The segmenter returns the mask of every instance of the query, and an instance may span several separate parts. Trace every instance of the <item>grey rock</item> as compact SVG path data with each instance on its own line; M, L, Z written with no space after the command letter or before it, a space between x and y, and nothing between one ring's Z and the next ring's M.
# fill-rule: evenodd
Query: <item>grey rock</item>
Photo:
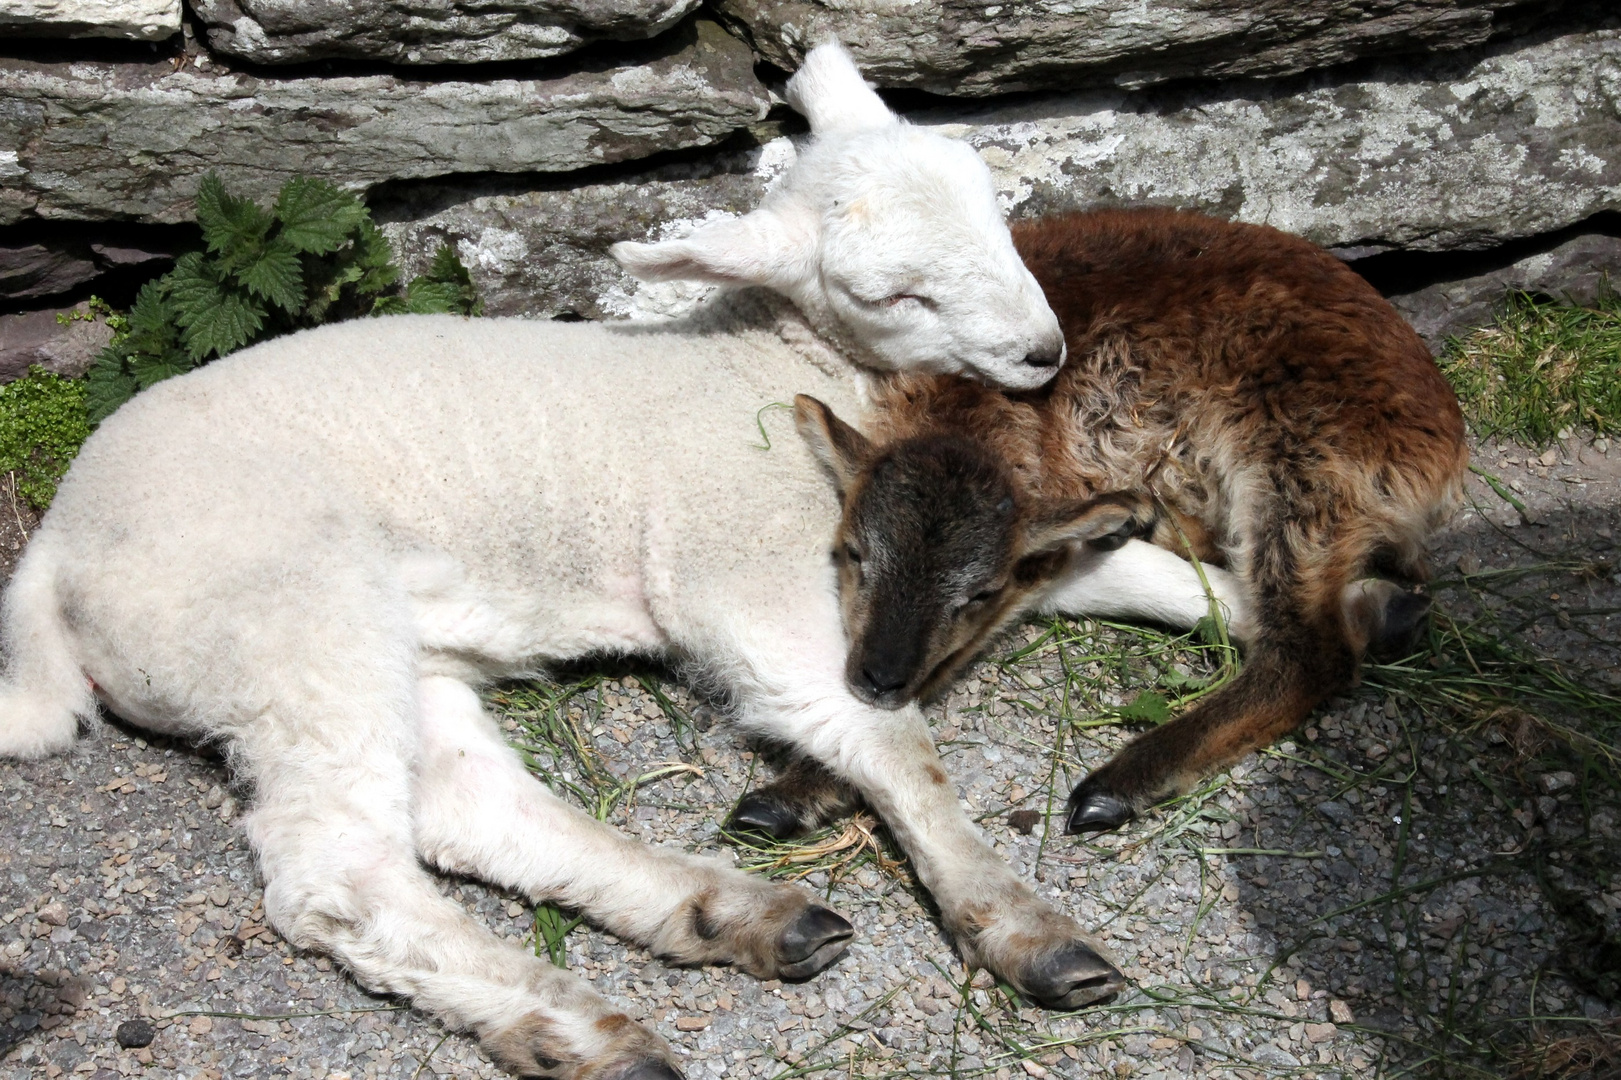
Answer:
M709 144L762 117L770 106L746 48L712 22L696 20L662 38L638 63L590 68L550 79L414 81L390 75L276 78L225 72L174 71L170 64L0 62L0 225L31 217L120 218L164 222L187 221L200 177L213 169L233 192L267 200L293 174L315 175L359 191L384 181L471 172L554 172L641 157L658 151Z
M26 242L0 245L0 299L15 301L57 295L95 281L106 272L169 260L174 254L165 244L110 243L86 243L79 239L47 237Z
M706 290L684 283L642 284L627 278L605 251L613 242L673 235L710 216L745 213L760 202L777 163L792 155L786 138L760 149L718 156L700 165L670 165L628 178L570 188L511 189L420 186L374 208L407 276L421 272L440 244L449 243L469 268L489 313L598 318L679 310Z
M1317 805L1317 810L1335 824L1341 826L1349 824L1356 815L1346 804L1333 801L1327 801Z
M1176 78L1291 74L1369 56L1464 47L1485 42L1519 0L1416 0L1407 4L1375 0L1302 0L1292 3L1258 3L1254 0L1169 0L1145 6L1140 0L1096 0L1080 4L1058 4L1029 0L993 5L952 0L926 4L894 0L845 3L826 0L718 0L717 11L745 32L762 56L788 71L797 68L806 51L831 33L849 46L869 79L882 86L916 87L943 94L963 95L1108 84L1141 86Z
M45 243L25 243L13 245L0 244L0 297L19 299L50 295L67 291L94 279L101 272L94 259L65 245L49 245Z
M0 35L25 37L91 37L156 41L178 34L181 28L181 0L8 0L0 10Z
M56 374L76 377L84 374L112 337L112 331L104 322L75 319L64 325L57 320L59 308L0 317L0 383L9 382L26 374L31 366L38 365ZM86 304L69 309L82 315L89 312Z
M495 4L486 0L356 0L349 2L294 0L197 0L193 8L206 26L209 45L214 50L263 64L290 63L330 57L354 57L413 64L466 63L549 57L567 53L597 39L644 39L665 31L698 7L700 0L512 0Z
M1578 235L1547 251L1527 256L1500 268L1389 296L1390 303L1408 320L1432 348L1438 348L1449 337L1491 324L1495 312L1511 290L1589 303L1621 281L1621 238L1600 234Z
M932 109L911 119L966 138L989 160L1009 207L1023 215L1111 205L1172 205L1274 226L1358 255L1394 250L1486 249L1513 238L1550 233L1621 205L1621 31L1607 29L1495 46L1483 55L1432 57L1415 64L1383 66L1354 78L1327 75L1212 89L1089 92L964 110Z

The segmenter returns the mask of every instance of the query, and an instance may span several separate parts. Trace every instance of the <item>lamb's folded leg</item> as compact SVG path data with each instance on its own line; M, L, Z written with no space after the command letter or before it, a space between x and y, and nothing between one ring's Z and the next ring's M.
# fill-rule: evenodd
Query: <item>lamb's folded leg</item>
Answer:
M273 731L245 755L257 778L255 808L245 823L265 882L264 906L269 923L294 945L330 953L371 990L399 995L451 1026L472 1031L492 1057L519 1076L583 1080L680 1080L667 1047L657 1035L630 1020L579 978L498 937L441 893L418 862L410 825L410 762L399 738L391 730L347 740L342 753L317 738L329 725L305 725L296 741L279 740ZM332 718L352 736L366 725L366 713ZM400 715L394 721L409 731L412 718ZM364 745L363 759L348 753Z
M790 759L770 782L753 789L739 800L730 818L732 829L756 832L780 840L803 834L838 820L854 811L860 804L860 797L853 789L813 759L801 756Z
M1133 539L1113 551L1086 547L1078 550L1065 576L1055 583L1038 607L1044 613L1158 622L1181 629L1190 628L1210 613L1210 597L1193 564L1156 545ZM1231 640L1245 645L1255 633L1250 601L1240 577L1229 571L1208 564L1202 568L1210 589L1222 610Z
M817 604L807 603L807 622L740 628L733 641L728 671L744 724L761 735L791 744L852 786L887 824L939 906L945 924L966 961L987 968L1035 1000L1052 1007L1075 1008L1112 996L1124 985L1123 977L1070 917L1045 904L987 844L967 816L933 746L926 723L916 706L889 712L865 705L850 694L843 683L844 646L834 618L815 619Z
M732 963L762 978L805 978L823 969L843 953L853 933L849 923L800 889L754 877L713 859L647 847L561 801L528 772L502 738L471 689L453 678L433 677L421 679L422 753L416 788L416 838L422 857L437 866L516 889L536 900L554 900L583 911L595 924L679 963Z

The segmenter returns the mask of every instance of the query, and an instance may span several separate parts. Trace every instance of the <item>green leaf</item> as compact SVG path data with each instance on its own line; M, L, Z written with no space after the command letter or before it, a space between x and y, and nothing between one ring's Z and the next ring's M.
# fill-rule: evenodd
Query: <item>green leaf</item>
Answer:
M86 385L86 403L88 420L91 425L99 424L138 391L139 386L135 378L126 371L122 356L110 347L103 350L87 374Z
M211 354L223 356L251 341L264 324L265 308L249 296L233 293L219 293L218 302L202 309L182 312L183 339L191 358L201 361Z
M582 922L582 916L568 917L554 904L546 903L536 907L534 914L534 925L536 933L536 957L545 955L555 967L567 968L566 940L568 934Z
M406 310L413 313L425 314L440 313L459 313L461 309L461 289L454 284L435 282L417 278L411 283L406 296Z
M226 268L234 270L251 264L259 255L272 222L271 217L253 201L229 195L215 174L209 173L201 183L196 201L196 211L198 222L209 250L219 254Z
M278 237L298 252L322 254L336 250L351 240L351 233L370 218L368 212L354 195L323 181L305 177L296 177L283 185L273 212L282 226Z
M297 313L304 304L303 269L299 256L280 236L268 244L259 258L236 275L238 280L254 295L272 302L290 314Z
M371 309L370 314L374 316L408 313L410 309L407 304L405 298L395 295L378 296Z
M1208 677L1188 675L1172 667L1163 673L1158 681L1160 686L1169 688L1176 691L1191 691L1201 689L1209 684Z
M325 321L328 310L340 300L344 286L352 284L360 279L363 273L360 267L349 262L321 265L322 276L311 281L310 294L304 313L306 321L314 323Z
M173 330L175 313L168 292L168 276L145 283L127 317L126 335L160 335ZM182 262L192 259L191 255L182 256Z
M168 299L172 301L174 321L184 328L195 318L201 317L209 310L219 305L222 294L223 276L217 262L205 259L202 253L192 252L179 257L173 270L163 279Z
M413 279L408 288L407 303L410 311L456 313L472 316L482 313L482 302L468 270L448 244L441 244L434 256L426 273Z
M426 276L435 281L468 286L472 285L470 273L450 245L442 243L435 253Z
M176 375L183 374L197 366L197 362L181 353L175 352L160 356L138 355L130 358L127 366L129 373L140 389L147 389L159 382Z
M1118 710L1118 714L1124 719L1143 721L1159 725L1170 719L1170 708L1167 699L1161 694L1151 691L1142 691L1132 701Z
M362 225L357 237L353 263L363 271L356 284L356 292L363 296L379 294L394 285L399 280L400 270L393 262L392 251L380 230L368 219Z

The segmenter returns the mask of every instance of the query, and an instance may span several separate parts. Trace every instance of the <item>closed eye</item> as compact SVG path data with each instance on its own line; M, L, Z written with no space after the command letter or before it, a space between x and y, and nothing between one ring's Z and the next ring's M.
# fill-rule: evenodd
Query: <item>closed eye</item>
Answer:
M836 283L841 292L857 303L868 308L890 308L905 304L915 304L931 310L938 309L938 303L933 299L922 294L906 291L899 291L875 298L861 293L842 283Z

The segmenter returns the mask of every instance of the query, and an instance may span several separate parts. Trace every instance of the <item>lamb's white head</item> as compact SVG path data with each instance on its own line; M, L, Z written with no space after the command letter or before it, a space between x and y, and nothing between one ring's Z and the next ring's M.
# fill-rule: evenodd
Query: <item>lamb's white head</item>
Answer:
M860 361L881 369L969 374L1008 389L1030 389L1053 377L1065 355L1058 321L1013 246L987 166L967 144L906 124L866 85L846 50L832 41L812 50L786 89L789 102L809 119L814 139L758 209L746 216L706 225L687 238L656 243L618 243L610 250L629 273L644 280L697 280L735 286L764 286L790 297L820 333Z

